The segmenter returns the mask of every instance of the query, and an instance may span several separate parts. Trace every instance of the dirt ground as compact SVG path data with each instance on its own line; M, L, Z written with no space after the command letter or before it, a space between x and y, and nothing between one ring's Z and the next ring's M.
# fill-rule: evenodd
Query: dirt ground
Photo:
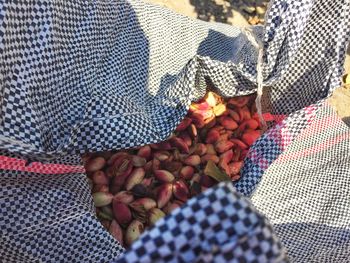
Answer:
M238 0L233 1L225 0L144 0L146 1L166 7L174 11L187 16L200 19L206 21L213 21L231 24L238 26L243 26L251 24L262 24L264 21L264 15L268 1L260 0L255 1L249 0ZM349 74L347 80L347 84L337 89L329 100L331 104L335 107L340 117L350 125L350 44L349 46L347 56L344 67L345 67L345 72Z

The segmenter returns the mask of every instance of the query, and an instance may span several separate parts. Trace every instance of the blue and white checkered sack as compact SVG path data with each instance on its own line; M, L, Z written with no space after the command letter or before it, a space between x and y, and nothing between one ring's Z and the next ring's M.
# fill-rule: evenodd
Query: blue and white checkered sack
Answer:
M165 9L136 0L96 1L0 0L0 112L0 233L0 262L262 262L349 262L350 255L350 130L324 101L340 83L346 47L350 37L350 0L275 0L270 3L265 25L248 28L263 46L263 110L287 117L269 129L253 146L245 162L241 179L236 185L221 184L190 200L180 209L158 222L126 251L103 228L96 218L86 176L83 172L50 172L44 167L80 166L78 155L85 152L127 148L165 140L185 115L191 102L203 97L208 82L222 96L246 95L256 91L258 51L246 33L247 29L189 19ZM26 160L27 166L19 168L17 159Z

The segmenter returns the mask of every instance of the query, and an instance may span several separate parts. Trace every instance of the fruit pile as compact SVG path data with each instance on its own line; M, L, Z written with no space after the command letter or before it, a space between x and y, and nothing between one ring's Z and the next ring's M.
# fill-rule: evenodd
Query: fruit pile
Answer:
M261 127L254 103L254 96L247 96L224 99L212 92L208 92L202 100L191 105L187 115L178 126L172 136L165 141L156 144L146 145L135 149L123 150L115 152L106 152L84 155L86 171L92 182L93 199L96 207L96 212L101 222L118 241L126 247L130 246L140 235L147 226L151 226L158 220L175 209L182 206L187 200L219 182L228 180L237 181L240 177L240 170L249 148L262 133Z

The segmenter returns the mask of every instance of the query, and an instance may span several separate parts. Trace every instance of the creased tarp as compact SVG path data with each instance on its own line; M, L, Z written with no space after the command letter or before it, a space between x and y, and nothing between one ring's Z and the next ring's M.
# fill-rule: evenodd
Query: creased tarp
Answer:
M350 174L350 128L339 119L330 105L325 105L319 109L314 121L301 132L290 145L265 172L257 188L251 195L252 202L258 210L267 216L287 250L291 261L296 262L348 262L350 257Z
M99 3L83 1L48 2L40 0L36 6L23 2L6 1L2 6L2 43L0 47L2 63L2 112L0 141L3 148L44 159L52 156L84 152L88 150L119 149L161 140L166 138L185 114L191 100L195 100L204 95L203 79L209 79L223 96L244 95L255 91L257 49L253 47L239 28L221 24L211 24L186 18L167 10L140 2L123 0ZM326 97L329 91L339 84L340 65L344 57L348 19L348 1L324 2L318 1L274 1L270 8L265 27L253 27L253 31L262 39L265 50L263 70L266 85L274 85L269 100L274 114L288 114Z
M32 161L56 162L79 163L74 154L91 151L126 148L166 139L185 114L190 103L204 95L207 81L220 95L233 96L249 94L255 91L257 51L241 29L221 24L210 24L186 18L167 10L137 1L123 1L104 2L70 1L49 2L3 1L0 6L1 111L0 127L0 148L3 155L22 158ZM323 107L323 101L339 83L350 28L349 23L350 4L348 0L336 1L276 1L271 2L264 27L251 27L264 48L263 74L265 89L264 108L274 114L287 115L286 119L272 128L253 146L245 163L241 181L236 184L236 189L247 196L253 193L267 168L273 170L275 160L286 151L302 131L311 125ZM80 245L60 247L54 250L38 245L41 241L55 247L55 241L49 238L53 226L48 226L47 232L23 232L25 225L5 209L10 219L1 221L3 227L15 222L14 232L2 232L1 252L9 259L28 260L46 261L62 257L62 248L73 259L80 260ZM253 200L275 225L278 234L292 259L297 261L304 255L301 246L290 245L291 229L276 225L279 209L268 209L266 203L259 203L260 198L275 199L269 185L263 182L259 191L270 195L254 196ZM80 229L76 244L86 244L83 239L101 229L91 210L74 210L76 216L87 215L90 229L62 215L68 224L59 226L68 234ZM118 255L122 248L105 232L99 232L100 244L109 244L84 253L84 261L94 261L101 256L101 261ZM327 228L317 242L312 242L312 235L304 239L313 254L312 259L320 262L341 261L342 257L332 257L333 253L317 253L332 232L332 228ZM49 208L53 193L47 192L44 199L25 215L30 222L35 222L39 215L33 211ZM17 191L5 177L1 187L1 208L16 207L8 204L8 187ZM17 194L12 196L19 206L31 207L33 195L22 198ZM25 184L24 177L10 169L1 171L1 175L13 176L18 184ZM22 191L44 191L42 178L37 180ZM288 192L282 190L281 198L270 203L273 208L279 205L275 202L289 201ZM337 236L346 236L346 227L343 222L336 230ZM319 212L320 206L315 200L312 213L305 209L306 216ZM249 254L242 257L248 261L266 262ZM262 258L269 254L262 249L264 243L256 240ZM305 198L316 193L311 184L305 193ZM78 203L82 196L71 194L67 196ZM88 193L88 189L77 186L74 191ZM60 235L60 242L69 240L71 235ZM86 208L92 207L91 198L83 202ZM8 249L8 240L17 244L13 250ZM324 189L333 182L329 181L320 181ZM52 214L44 214L44 220L52 221ZM320 160L328 160L325 154L315 155ZM342 176L343 169L335 169L335 175ZM57 173L51 180L64 180ZM30 240L23 244L16 236ZM349 241L344 237L342 247L346 247ZM336 196L338 189L330 188L331 193ZM227 239L235 240L238 235L232 234ZM277 175L276 186L283 182ZM307 203L297 199L303 208ZM40 234L39 243L32 240ZM247 236L250 242L258 236ZM314 217L317 224L324 219ZM190 224L196 229L197 220ZM310 173L306 166L302 173ZM151 242L162 237L158 234ZM281 261L285 256L281 249ZM348 155L349 149L342 148ZM293 189L299 191L296 183ZM197 217L198 223L204 218ZM338 167L346 167L341 162ZM336 144L330 148L338 149ZM214 209L210 205L205 209Z

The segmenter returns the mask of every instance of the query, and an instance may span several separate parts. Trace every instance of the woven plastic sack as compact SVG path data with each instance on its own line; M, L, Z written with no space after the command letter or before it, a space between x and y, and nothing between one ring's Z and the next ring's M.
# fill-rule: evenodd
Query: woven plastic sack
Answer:
M0 174L0 251L4 262L106 262L119 260L125 262L210 262L284 262L288 260L298 262L347 262L350 240L348 232L350 222L346 195L349 191L349 131L323 102L339 84L349 31L350 1L272 1L263 27L252 27L251 32L256 38L253 42L246 30L221 24L211 24L189 19L162 8L130 0L103 2L69 1L51 2L44 0L29 4L25 1L7 1L0 4L1 113L0 132ZM242 172L242 178L235 186L221 185L192 200L148 231L122 256L123 249L100 225L95 216L87 182L77 155L82 152L125 148L165 140L186 113L189 103L205 95L206 82L224 96L246 95L256 91L258 51L254 42L263 47L264 110L286 118L274 126L252 147ZM265 216L261 215L243 195L251 196L253 203Z

